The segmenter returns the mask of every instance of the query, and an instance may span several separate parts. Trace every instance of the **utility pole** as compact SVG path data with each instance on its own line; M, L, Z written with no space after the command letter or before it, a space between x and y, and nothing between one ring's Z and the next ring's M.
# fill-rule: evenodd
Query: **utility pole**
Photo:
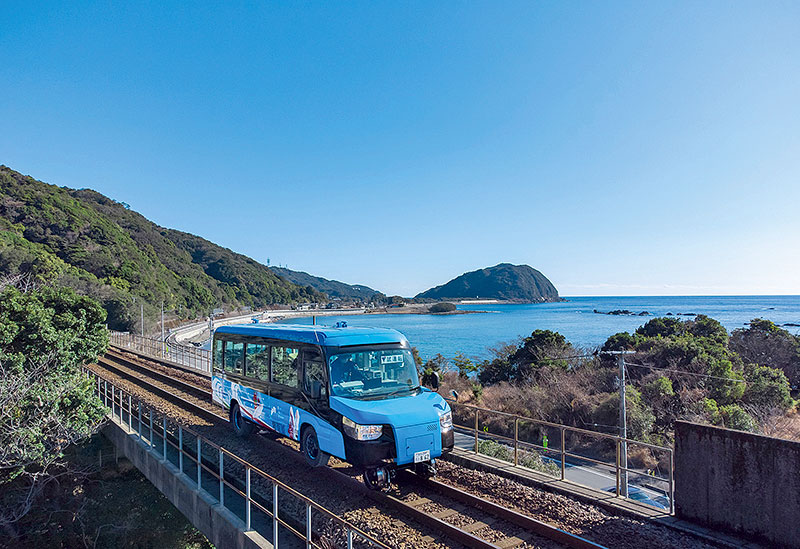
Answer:
M619 496L628 497L627 452L627 441L626 394L625 365L624 356L627 354L633 354L635 351L623 351L605 351L601 354L616 355L616 359L619 370L619 386L620 394L619 398L620 402L619 411L619 433L620 441L619 462L618 464L620 476L619 489Z
M624 354L620 353L617 357L617 361L619 368L620 390L620 407L619 411L620 415L619 424L621 443L620 459L621 463L621 471L620 494L624 497L628 497L627 456L627 432L626 409L626 391Z

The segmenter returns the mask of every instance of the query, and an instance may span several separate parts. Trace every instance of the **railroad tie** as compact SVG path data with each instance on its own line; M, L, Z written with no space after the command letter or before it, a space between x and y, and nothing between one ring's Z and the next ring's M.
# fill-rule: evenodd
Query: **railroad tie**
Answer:
M470 524L462 528L466 532L473 533L486 527L490 526L491 520L487 519L486 521L477 521Z
M495 543L500 549L510 549L519 546L526 541L516 536L511 536L513 537L506 538L500 541Z
M416 508L420 507L426 504L431 502L431 500L427 498L423 497L422 497L407 503L410 506Z
M450 508L443 510L433 514L432 516L437 519L443 520L444 519L453 515L458 514L458 511L454 509Z

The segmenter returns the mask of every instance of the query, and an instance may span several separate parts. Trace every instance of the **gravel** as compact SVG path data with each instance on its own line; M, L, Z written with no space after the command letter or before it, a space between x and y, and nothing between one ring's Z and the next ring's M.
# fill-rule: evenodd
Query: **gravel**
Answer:
M655 548L706 548L715 547L696 537L651 522L613 515L605 510L560 494L556 494L521 484L494 474L464 468L445 461L438 461L438 480L504 506L518 511L608 547Z

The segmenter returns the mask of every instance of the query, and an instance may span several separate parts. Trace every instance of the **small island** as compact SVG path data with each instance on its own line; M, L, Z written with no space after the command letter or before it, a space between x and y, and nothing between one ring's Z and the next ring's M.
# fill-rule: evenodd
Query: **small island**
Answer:
M516 303L538 303L566 301L559 294L553 283L539 271L527 265L514 265L507 263L502 263L495 266L481 269L463 274L442 285L430 289L417 295L414 299L421 300L429 299L438 300L495 300Z

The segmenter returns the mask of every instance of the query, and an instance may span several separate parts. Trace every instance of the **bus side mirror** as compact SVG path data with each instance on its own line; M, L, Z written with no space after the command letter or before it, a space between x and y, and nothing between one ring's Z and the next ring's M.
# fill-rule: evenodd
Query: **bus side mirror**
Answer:
M438 389L439 387L439 373L434 371L429 377L429 383L431 387L434 391Z
M318 399L321 397L322 383L318 380L313 380L311 383L311 388L310 395L312 399Z

